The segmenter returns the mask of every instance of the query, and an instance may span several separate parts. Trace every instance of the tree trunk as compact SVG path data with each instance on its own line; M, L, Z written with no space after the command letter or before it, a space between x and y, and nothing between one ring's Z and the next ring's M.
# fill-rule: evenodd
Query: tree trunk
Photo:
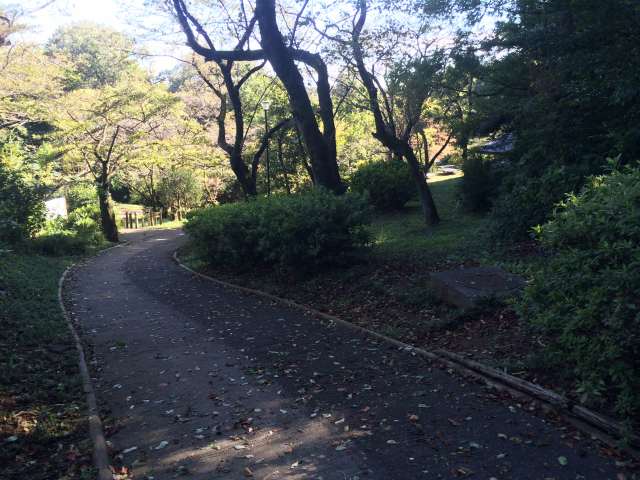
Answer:
M111 242L118 242L119 238L115 214L113 210L110 198L110 190L108 181L101 179L100 183L98 186L98 196L100 209L102 230L106 239Z
M417 187L424 218L427 225L433 226L440 222L440 218L433 198L424 173L421 168L420 164L413 151L410 147L407 147L407 151L403 154L406 160Z
M255 176L251 175L247 167L242 158L241 153L235 151L230 154L230 163L233 171L240 185L245 196L249 197L253 197L257 195L256 180Z
M343 193L346 189L340 178L337 164L334 135L324 136L320 130L316 117L301 74L296 65L292 53L286 45L277 25L274 0L256 0L256 16L258 20L264 53L279 78L287 91L295 121L298 126L310 156L315 178L318 184L338 194Z
M318 54L287 46L277 24L275 0L256 0L254 17L259 26L262 46L262 50L244 50L245 45L251 35L255 21L251 21L234 49L225 51L216 49L211 39L194 16L189 13L183 0L173 0L174 11L192 49L207 61L224 62L228 66L237 61L247 61L268 60L288 94L290 106L307 148L314 174L314 182L338 194L347 190L340 177L337 161L334 114L327 65ZM319 115L322 120L324 133L320 129L314 110L296 61L303 62L315 70L317 74L317 94L319 106ZM202 45L198 39L199 35L203 37L207 46ZM198 35L193 32L192 25L197 29Z

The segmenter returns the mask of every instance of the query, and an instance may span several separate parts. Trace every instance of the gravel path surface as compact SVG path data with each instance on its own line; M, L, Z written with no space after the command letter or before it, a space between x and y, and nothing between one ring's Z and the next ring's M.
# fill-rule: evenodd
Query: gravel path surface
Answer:
M134 478L247 479L434 479L467 478L487 480L523 479L569 479L620 480L615 461L600 454L599 447L570 428L530 411L531 405L520 405L420 357L350 329L214 285L183 270L171 260L171 254L185 240L180 231L155 231L129 235L130 244L96 257L75 270L64 289L69 308L84 332L85 341L93 348L96 392L111 425L108 434L114 450Z

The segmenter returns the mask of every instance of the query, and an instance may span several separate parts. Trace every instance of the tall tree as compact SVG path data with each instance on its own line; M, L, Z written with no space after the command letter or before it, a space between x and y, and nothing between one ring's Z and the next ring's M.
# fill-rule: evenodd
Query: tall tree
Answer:
M272 98L277 91L273 86L273 82L253 82L262 84L262 88L257 97L250 98L242 93L242 88L252 76L262 68L264 63L247 68L234 67L234 62L226 61L215 62L217 66L217 72L210 69L194 60L193 65L204 84L211 90L218 99L219 109L215 116L217 127L217 145L228 155L231 167L243 191L246 196L257 196L257 186L258 168L267 144L276 132L283 128L292 126L291 118L287 116L280 118L269 130L262 132L260 144L254 152L248 165L244 158L248 156L247 145L250 133L256 131L255 122L258 112L262 110L262 102L267 100L266 95L270 92L268 100L273 106L272 112L279 109ZM227 136L227 123L231 112L233 120L233 140L229 142ZM229 113L229 103L232 109ZM248 122L244 119L248 115Z
M0 72L0 129L13 129L24 127L30 123L46 121L50 116L55 100L63 94L63 82L64 72L61 64L43 53L41 48L26 44L0 46L0 55L5 59Z
M49 53L65 57L68 61L71 67L66 69L65 83L66 89L87 88L98 88L109 85L114 85L126 71L136 66L132 56L134 45L133 40L120 32L94 23L85 22L58 29L48 42L46 48Z
M118 241L118 233L116 221L111 202L112 179L126 164L162 137L170 116L174 114L177 98L160 86L154 86L144 79L133 77L126 77L115 85L106 87L99 90L89 89L81 89L71 92L64 100L58 121L59 135L65 156L64 161L74 163L78 169L86 168L95 179L100 207L102 228L106 238L111 241Z
M426 225L434 225L441 221L423 169L411 144L411 138L415 128L419 127L425 103L433 92L434 78L442 67L442 57L440 53L431 54L421 53L413 57L407 57L405 53L402 58L392 61L386 80L386 88L373 69L367 66L363 38L363 32L367 17L368 5L366 0L359 0L356 14L349 40L333 36L332 38L345 46L350 46L356 70L367 93L369 107L373 115L375 128L373 136L383 144L393 155L406 161L417 188Z
M278 27L275 0L257 0L253 17L248 19L242 1L243 23L243 31L239 38L247 38L242 47L231 50L221 50L216 48L212 39L195 16L189 11L185 0L173 0L174 12L186 36L188 45L207 61L253 61L268 60L287 91L294 118L303 139L311 161L314 177L318 184L338 193L345 192L345 187L341 180L338 169L335 142L334 112L327 68L321 56L303 49L294 47L295 30L297 26L293 28L289 44L285 43L283 36ZM322 121L323 130L321 130L309 95L302 76L295 62L302 62L316 71L317 93L319 105L319 114ZM256 22L259 26L261 48L244 48L254 33ZM198 37L204 41L203 45Z

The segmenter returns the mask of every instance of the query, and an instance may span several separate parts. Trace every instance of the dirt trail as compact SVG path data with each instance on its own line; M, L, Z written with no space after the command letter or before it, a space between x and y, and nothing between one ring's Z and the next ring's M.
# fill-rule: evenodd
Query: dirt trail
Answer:
M617 480L616 462L599 454L598 448L573 430L529 412L527 407L500 399L480 385L446 371L424 359L346 328L212 284L190 274L172 262L171 255L184 238L178 230L131 234L130 244L98 256L75 270L65 288L69 308L84 332L85 341L93 347L96 393L113 427L108 433L114 449L135 478L256 479L442 479L454 478L493 479L572 479Z

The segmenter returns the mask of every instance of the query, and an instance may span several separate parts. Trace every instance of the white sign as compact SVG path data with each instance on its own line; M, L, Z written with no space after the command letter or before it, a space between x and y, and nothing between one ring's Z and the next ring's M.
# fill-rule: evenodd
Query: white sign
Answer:
M67 217L67 206L65 197L59 197L45 201L45 205L47 212L47 218L52 219L59 216L63 217Z

